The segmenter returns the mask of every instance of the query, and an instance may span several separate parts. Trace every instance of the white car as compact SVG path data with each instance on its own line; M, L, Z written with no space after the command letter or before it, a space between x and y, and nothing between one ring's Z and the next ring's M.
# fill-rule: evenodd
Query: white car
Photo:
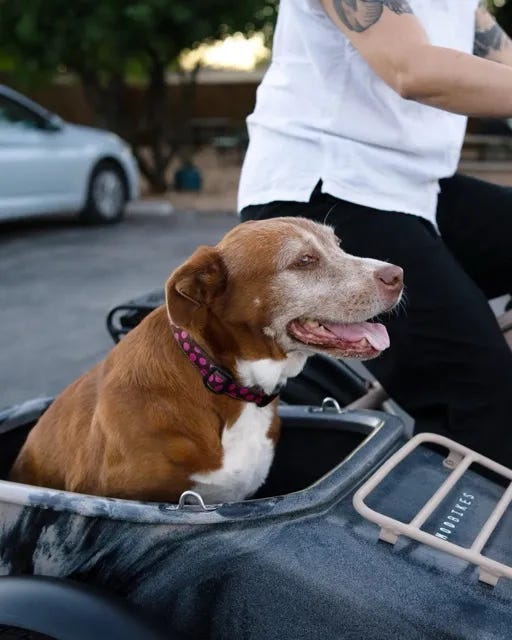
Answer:
M128 145L115 134L97 129L70 124L16 92L0 84L0 219L21 217L64 212L77 212L84 221L96 223L113 223L122 219L126 203L139 196L139 174L135 160Z

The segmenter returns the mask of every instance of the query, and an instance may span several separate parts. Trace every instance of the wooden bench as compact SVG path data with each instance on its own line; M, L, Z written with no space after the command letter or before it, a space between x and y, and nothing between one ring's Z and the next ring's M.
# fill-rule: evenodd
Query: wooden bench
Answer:
M488 134L466 134L464 141L463 151L474 153L477 160L502 159L508 159L512 158L512 136Z

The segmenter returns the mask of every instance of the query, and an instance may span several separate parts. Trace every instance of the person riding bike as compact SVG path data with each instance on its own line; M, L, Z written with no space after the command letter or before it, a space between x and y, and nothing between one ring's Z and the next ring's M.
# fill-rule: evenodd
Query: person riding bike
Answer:
M512 117L512 43L484 7L475 0L281 0L271 64L258 91L255 110L248 118L250 140L238 192L242 221L280 216L303 216L333 225L345 251L394 263L404 268L407 303L385 321L392 345L382 356L366 364L390 395L416 419L416 430L441 433L512 467L512 356L486 300L512 291L512 189L456 174L468 115L501 118Z

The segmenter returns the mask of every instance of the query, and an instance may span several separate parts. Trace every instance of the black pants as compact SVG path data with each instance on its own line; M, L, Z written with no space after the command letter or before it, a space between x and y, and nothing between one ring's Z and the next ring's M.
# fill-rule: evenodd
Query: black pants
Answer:
M345 250L355 255L374 258L394 263L405 269L406 307L385 320L391 339L391 347L378 358L366 364L395 400L415 418L417 431L433 431L454 439L512 467L512 357L486 299L512 292L512 188L496 186L468 177L457 175L442 182L437 215L441 238L429 222L418 217L397 212L384 212L340 200L315 189L309 203L279 202L247 207L242 212L242 220L270 218L280 216L304 216L334 226Z

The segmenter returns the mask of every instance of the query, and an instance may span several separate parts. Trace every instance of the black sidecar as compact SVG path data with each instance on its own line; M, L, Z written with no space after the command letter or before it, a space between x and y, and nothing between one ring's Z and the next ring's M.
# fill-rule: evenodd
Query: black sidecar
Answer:
M352 502L354 491L406 442L399 418L375 411L339 411L329 402L322 407L281 405L284 431L268 481L253 499L231 504L205 505L197 494L184 494L178 504L143 503L75 494L0 481L0 624L42 632L60 640L89 640L93 635L85 635L110 608L107 602L103 614L86 598L70 604L57 595L38 598L38 579L100 590L99 602L106 593L128 604L134 625L152 624L157 630L142 626L136 630L140 638L297 640L301 639L434 640L490 638L506 640L512 636L512 581L502 577L494 588L479 582L477 569L470 563L402 536L394 546L379 540L379 529L356 512ZM407 523L452 471L444 464L445 452L421 446L395 467L368 499L371 507ZM501 485L470 470L463 475L423 526L426 531L437 532L447 521L447 515L464 495L473 497L454 534L462 546L472 542L504 491ZM3 479L29 430L51 400L40 400L13 407L0 414L0 473ZM487 555L504 562L511 550L512 514L505 514L485 549ZM132 638L119 631L126 617L111 615L108 636L95 630L95 638ZM18 607L3 602L1 589L19 596ZM86 621L89 606L93 621Z

